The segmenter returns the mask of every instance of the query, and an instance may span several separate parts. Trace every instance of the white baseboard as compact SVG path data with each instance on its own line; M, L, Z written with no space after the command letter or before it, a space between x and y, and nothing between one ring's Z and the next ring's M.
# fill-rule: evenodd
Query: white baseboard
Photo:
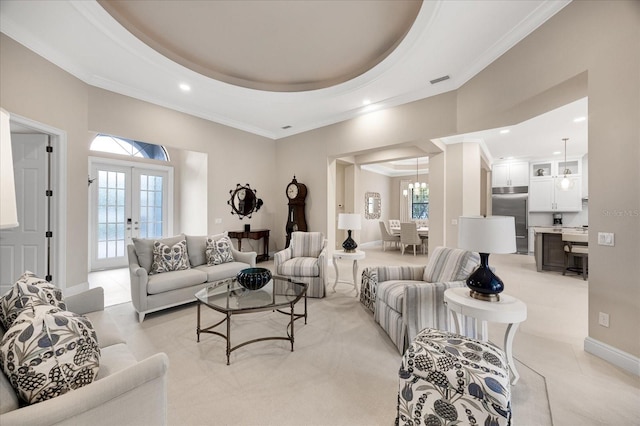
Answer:
M584 350L600 358L637 376L640 376L640 358L637 357L594 339L590 337L586 337L584 343Z
M359 247L371 247L380 246L382 245L382 241L380 240L373 240L375 241L371 241L359 244Z

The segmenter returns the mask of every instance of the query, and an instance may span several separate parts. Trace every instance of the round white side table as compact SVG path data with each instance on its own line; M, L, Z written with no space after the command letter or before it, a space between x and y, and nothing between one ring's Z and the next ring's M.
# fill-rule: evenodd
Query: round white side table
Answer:
M487 332L486 321L509 324L505 333L504 342L504 348L508 363L509 368L513 376L511 384L515 385L520 376L515 367L512 351L512 345L515 334L520 323L526 320L527 316L527 309L526 304L514 297L501 293L499 302L491 302L479 300L471 297L467 287L447 289L444 294L444 300L453 316L456 331L460 333L462 315L473 318L482 322L482 340L487 341Z
M339 282L348 284L353 285L355 292L356 292L355 297L358 297L357 277L358 265L358 260L364 259L366 255L364 251L357 250L353 253L349 253L342 251L337 251L333 253L333 263L335 270L336 278L332 287L334 293L336 286ZM338 259L353 260L353 281L347 281L339 279L339 271L337 261Z

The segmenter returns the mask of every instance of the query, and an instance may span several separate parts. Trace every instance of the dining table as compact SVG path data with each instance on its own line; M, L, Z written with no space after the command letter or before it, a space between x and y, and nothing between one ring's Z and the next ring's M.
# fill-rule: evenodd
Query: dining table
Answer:
M419 235L422 236L428 236L429 234L429 229L428 225L423 227L418 227L417 230ZM391 228L390 229L390 233L393 235L400 235L400 228L398 227L393 227Z

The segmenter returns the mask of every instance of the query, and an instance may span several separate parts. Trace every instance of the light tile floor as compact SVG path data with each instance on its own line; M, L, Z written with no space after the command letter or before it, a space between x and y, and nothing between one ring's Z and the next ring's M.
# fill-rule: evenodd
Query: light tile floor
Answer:
M554 425L640 425L640 378L610 364L584 351L584 339L587 335L588 295L588 283L577 276L563 276L559 273L549 272L537 273L533 256L511 255L491 255L490 264L505 283L505 292L524 301L528 308L528 318L519 328L514 341L514 357L545 377ZM89 278L90 287L101 286L105 288L105 304L111 305L129 302L130 298L128 268L90 273ZM402 256L398 250L388 249L384 251L378 246L359 247L366 252L367 258L359 262L360 268L376 265L421 265L426 263L426 256L407 253ZM489 339L501 345L506 327L499 324L489 324ZM339 261L340 279L350 279L352 264L347 261ZM334 267L330 260L327 270L327 286L330 292L335 278ZM355 297L353 288L339 283L337 292ZM258 264L273 270L273 261Z

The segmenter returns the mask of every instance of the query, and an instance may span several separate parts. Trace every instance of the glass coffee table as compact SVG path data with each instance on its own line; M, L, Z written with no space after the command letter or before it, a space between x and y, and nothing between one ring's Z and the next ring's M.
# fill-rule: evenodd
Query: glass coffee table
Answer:
M258 290L248 290L241 286L235 278L216 282L196 293L197 307L197 341L200 342L200 333L208 333L223 337L226 341L226 347L227 365L229 365L231 352L251 343L268 340L288 340L291 344L291 351L294 351L294 321L303 317L306 325L307 317L307 300L306 293L308 284L295 282L288 278L274 276L265 287ZM290 316L287 328L287 336L262 337L243 342L231 347L231 319L232 315L253 313L272 310ZM222 320L208 327L201 328L201 304L206 306L225 315ZM304 298L304 313L295 313L294 309L297 302ZM213 330L226 322L226 333Z

